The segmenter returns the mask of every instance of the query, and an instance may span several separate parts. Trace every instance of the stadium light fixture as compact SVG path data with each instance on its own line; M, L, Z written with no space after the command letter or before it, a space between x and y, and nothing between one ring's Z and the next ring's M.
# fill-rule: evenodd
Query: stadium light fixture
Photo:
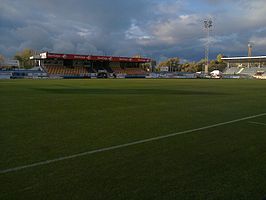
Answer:
M204 22L204 28L207 34L206 42L205 51L205 74L208 74L209 68L209 54L210 38L210 32L212 29L213 25L213 21L210 17L209 19L205 19Z

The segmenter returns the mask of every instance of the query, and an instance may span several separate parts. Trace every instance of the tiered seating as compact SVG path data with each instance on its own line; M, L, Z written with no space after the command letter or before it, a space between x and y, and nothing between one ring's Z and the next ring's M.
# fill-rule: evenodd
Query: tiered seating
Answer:
M123 69L119 67L120 68L115 67L117 68L112 68L113 72L117 74L126 74L126 71Z
M139 68L132 68L110 67L106 67L98 66L100 67L94 66L93 68L89 67L80 66L68 67L60 65L47 65L47 64L41 67L50 75L61 76L86 76L90 74L88 73L96 73L102 70L105 70L106 72L119 74L130 75L145 75L146 73L143 69Z
M119 74L135 75L145 75L146 73L143 69L137 68L127 68L123 69L120 67L113 67L112 69L114 73Z
M104 70L107 71L104 67L100 66L93 66L94 71L96 71L96 72Z
M126 74L131 75L144 75L147 73L145 71L139 68L126 68L125 72L126 70Z
M111 67L106 67L104 68L108 71L106 72L113 73L113 71Z
M53 75L71 76L79 76L88 75L88 70L84 67L80 66L72 67L70 69L70 67L51 65L44 66L44 67L48 74Z
M231 68L226 68L226 71L225 69L224 74L236 74L239 70L239 68L237 67L229 67Z
M241 73L241 74L254 75L255 75L257 71L260 71L260 68L256 67L252 67L250 68L244 68L244 69Z
M85 69L87 69L89 73L96 73L94 69L92 67L88 67Z
M126 74L126 71L120 67L112 67L112 71L117 74Z

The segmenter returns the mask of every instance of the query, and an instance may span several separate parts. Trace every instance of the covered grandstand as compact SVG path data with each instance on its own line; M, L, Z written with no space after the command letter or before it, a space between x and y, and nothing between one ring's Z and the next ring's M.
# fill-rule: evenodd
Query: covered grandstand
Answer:
M137 78L141 78L145 77L147 72L146 70L147 64L151 63L152 60L148 58L125 57L105 56L86 55L68 54L63 54L44 52L39 55L30 57L33 60L35 60L37 66L41 67L42 70L46 72L51 77L74 78L90 78L94 77L103 78L114 77Z
M241 75L253 77L258 78L266 78L266 56L252 56L247 57L228 57L222 58L223 61L227 63L227 67L224 73L225 74L232 75Z

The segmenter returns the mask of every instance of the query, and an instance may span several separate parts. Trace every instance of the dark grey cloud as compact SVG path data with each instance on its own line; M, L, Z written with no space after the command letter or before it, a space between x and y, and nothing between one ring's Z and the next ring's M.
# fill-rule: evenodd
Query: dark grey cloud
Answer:
M214 19L215 25L212 35L212 42L211 53L213 57L220 52L229 55L240 55L246 52L246 46L249 41L253 41L258 54L266 53L266 23L264 19L264 15L266 8L264 0L237 0L233 2L228 0L201 0L197 1L191 0L136 0L132 1L116 0L72 0L68 1L56 0L1 0L0 9L0 53L10 57L24 48L28 47L40 51L47 51L73 53L81 53L102 54L131 56L138 53L158 59L163 57L178 56L188 60L197 60L204 56L204 40L205 34L202 27L202 20L210 15Z

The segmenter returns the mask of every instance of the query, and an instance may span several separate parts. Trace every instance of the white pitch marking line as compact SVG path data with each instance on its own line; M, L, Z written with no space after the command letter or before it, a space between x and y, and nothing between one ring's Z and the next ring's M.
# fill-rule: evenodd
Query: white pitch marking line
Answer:
M259 122L249 121L249 123L253 124L266 126L266 123Z
M238 122L247 120L252 119L263 116L266 116L266 112L261 114L255 115L242 118L225 122L219 123L213 125L205 126L200 128L192 129L175 133L170 134L146 139L140 140L133 142L117 145L99 149L94 150L75 154L67 156L65 156L53 159L34 163L26 165L16 167L7 169L0 170L0 174L5 174L7 173L19 171L24 169L33 168L39 166L46 165L57 162L65 160L73 159L79 157L85 156L93 154L112 150L118 149L135 145L163 139L173 137L179 135L195 132L208 129Z

